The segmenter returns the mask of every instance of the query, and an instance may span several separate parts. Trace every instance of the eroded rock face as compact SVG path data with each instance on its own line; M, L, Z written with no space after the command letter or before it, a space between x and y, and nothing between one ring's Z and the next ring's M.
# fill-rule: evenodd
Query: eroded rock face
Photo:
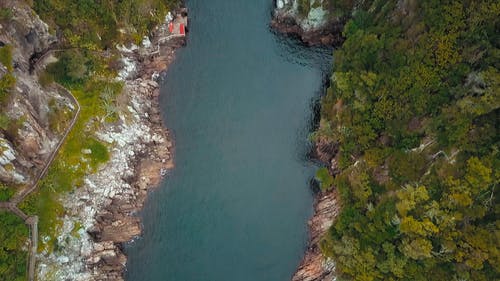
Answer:
M333 45L341 42L341 30L343 26L343 19L332 16L332 14L328 9L328 0L276 0L276 7L273 19L271 23L272 27L283 33L297 35L305 42L311 45Z
M34 55L45 52L51 46L57 42L57 37L50 33L48 25L40 19L38 15L23 1L5 1L6 8L11 9L13 16L12 20L10 20L5 24L2 25L0 40L5 44L12 44L15 46L14 51L14 57L15 65L23 72L29 72L30 63L29 59Z
M39 84L37 73L30 73L30 59L37 54L45 51L56 42L56 37L50 34L48 27L24 1L5 1L0 4L4 8L11 9L13 18L0 24L0 43L12 46L13 72L16 82L11 92L9 101L1 113L8 118L8 126L0 131L0 142L5 149L0 149L1 154L10 159L0 163L0 182L9 185L29 185L42 168L61 135L50 130L50 120L49 115L52 109L48 104L53 103L61 104L68 111L73 111L71 103L57 88L44 88ZM4 76L8 69L0 63L0 76ZM9 156L14 154L14 158Z
M325 0L312 0L314 1L307 0L305 1L293 0L284 1L283 9L288 9L288 13L293 14L301 28L306 31L309 31L322 28L328 23L329 19L329 14L326 7L327 1Z
M314 215L308 222L310 237L309 243L305 255L291 281L331 281L336 280L334 272L335 266L332 260L328 259L323 256L319 247L319 243L332 224L340 209L339 203L337 199L337 195L335 191L328 191L330 192L318 194L316 200L314 210Z

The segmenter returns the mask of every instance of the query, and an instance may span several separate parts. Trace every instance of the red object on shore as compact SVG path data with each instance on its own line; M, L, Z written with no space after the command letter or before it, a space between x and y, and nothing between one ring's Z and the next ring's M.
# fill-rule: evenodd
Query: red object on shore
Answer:
M185 35L185 28L184 24L181 23L179 27L179 30L181 35Z
M170 34L171 33L173 32L174 25L173 27L173 22L170 22L168 26Z

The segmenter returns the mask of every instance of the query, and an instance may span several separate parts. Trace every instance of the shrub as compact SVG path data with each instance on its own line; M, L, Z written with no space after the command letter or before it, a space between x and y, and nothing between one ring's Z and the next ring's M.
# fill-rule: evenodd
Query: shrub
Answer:
M21 281L26 279L26 275L27 253L22 250L26 243L28 236L28 229L20 218L9 212L0 211L0 224L2 227L2 231L0 231L0 281Z
M11 9L7 8L0 8L0 21L6 21L10 20L13 16Z
M316 180L320 183L320 186L321 190L325 191L331 188L333 184L333 178L330 174L327 168L323 167L324 168L321 168L317 171L315 176Z

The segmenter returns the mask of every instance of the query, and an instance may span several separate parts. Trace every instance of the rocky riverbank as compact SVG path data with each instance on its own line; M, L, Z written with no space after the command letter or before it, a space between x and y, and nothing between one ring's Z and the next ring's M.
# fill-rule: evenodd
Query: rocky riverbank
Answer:
M95 173L85 177L83 186L62 198L66 213L57 240L57 250L51 253L43 253L39 254L38 273L38 280L122 280L127 259L123 251L122 243L128 242L141 234L141 221L135 214L142 209L149 190L159 185L162 178L173 165L172 154L172 143L168 130L163 127L158 101L159 93L158 76L174 60L174 50L184 44L184 37L172 39L159 50L160 54L150 55L157 47L146 39L142 47L121 48L124 65L124 70L119 74L124 81L124 91L118 99L119 121L105 125L96 135L100 140L109 144L111 153L110 160ZM156 30L157 37L161 36L161 30Z
M314 214L308 223L310 236L307 251L292 279L292 281L330 281L335 279L334 273L335 265L330 259L326 259L322 256L319 244L322 238L328 230L337 214L338 214L339 206L336 192L330 191L331 192L317 194L315 199Z
M327 10L328 1L317 1L313 3L306 1L310 6L305 11L301 9L299 1L295 0L277 0L275 9L271 23L272 27L279 32L293 36L297 36L305 43L312 45L323 45L332 46L340 44L343 40L341 34L345 19L330 16L331 13ZM318 192L315 197L314 210L313 217L308 221L309 235L309 240L307 250L296 271L292 278L292 281L330 281L335 280L335 264L331 259L327 259L322 255L320 247L320 242L332 224L340 209L340 204L336 190L335 189L325 192ZM336 153L336 147L329 143L318 141L316 144L316 158L321 161L329 164L329 168L332 173L335 173L337 169L336 160L333 158Z
M322 255L320 247L320 242L332 224L341 207L338 199L338 195L335 189L324 192L320 191L315 195L314 213L308 222L309 234L309 240L307 249L304 256L299 265L297 270L293 276L291 281L331 281L336 280L335 275L335 264L331 259L327 259ZM334 156L336 153L336 146L318 140L316 144L316 158L325 163L329 163L329 167L330 171L335 172L337 165Z

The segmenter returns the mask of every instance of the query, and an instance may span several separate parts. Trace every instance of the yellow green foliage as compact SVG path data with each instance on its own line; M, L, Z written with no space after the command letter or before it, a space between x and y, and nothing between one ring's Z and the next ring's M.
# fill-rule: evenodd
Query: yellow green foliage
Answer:
M498 26L500 17L500 6L497 1L426 0L422 1L351 1L350 5L335 0L339 8L358 7L344 28L345 42L334 54L335 59L330 88L322 101L321 124L315 137L338 144L340 173L334 177L334 184L339 192L343 208L321 245L324 254L334 259L339 277L348 280L500 280L500 235L498 186L500 169L498 121L500 117Z

